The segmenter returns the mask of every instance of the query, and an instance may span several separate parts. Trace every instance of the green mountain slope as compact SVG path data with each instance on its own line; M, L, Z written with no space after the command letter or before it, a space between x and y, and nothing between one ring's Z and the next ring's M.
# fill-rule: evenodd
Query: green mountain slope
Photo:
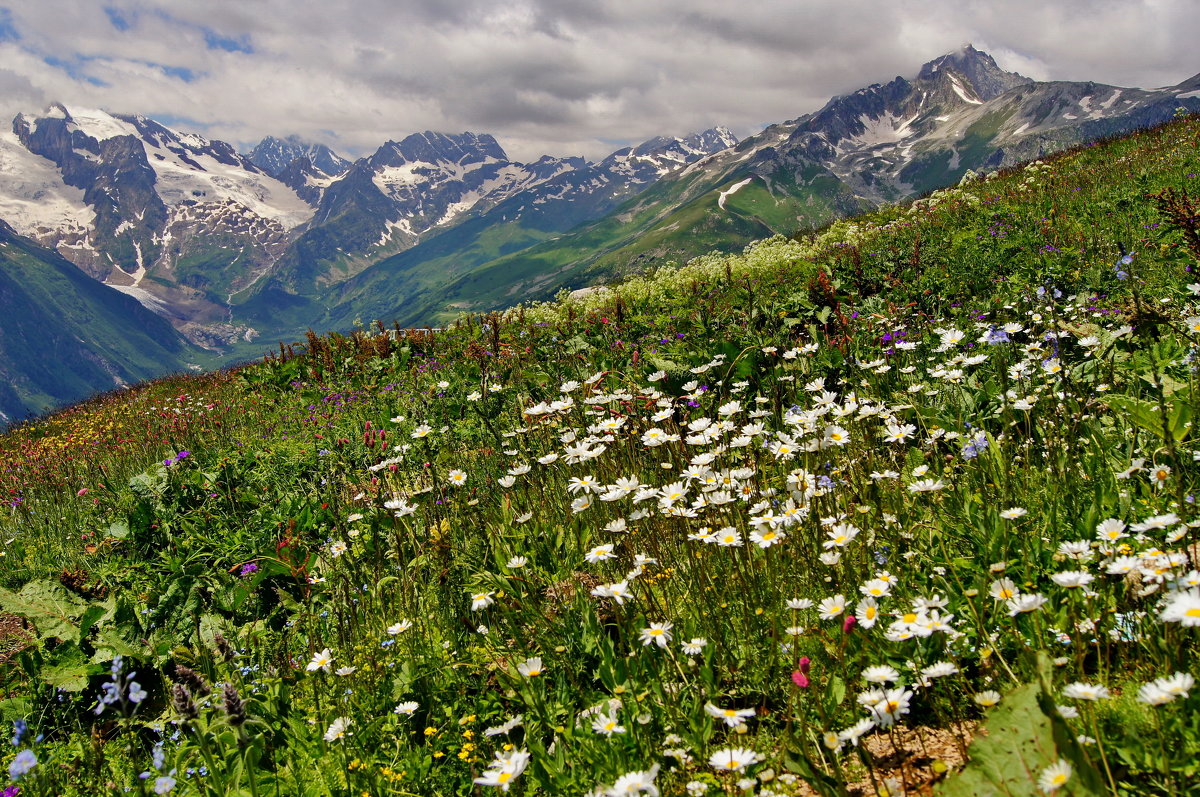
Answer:
M21 419L101 392L182 369L187 361L196 361L198 354L172 327L168 321L143 307L134 299L94 280L62 257L17 234L0 221L0 423Z

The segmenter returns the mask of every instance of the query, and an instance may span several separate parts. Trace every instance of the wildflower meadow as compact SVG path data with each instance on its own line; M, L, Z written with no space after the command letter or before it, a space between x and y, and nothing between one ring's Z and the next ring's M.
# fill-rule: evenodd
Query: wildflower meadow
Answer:
M794 238L775 238L543 304L462 319L445 330L399 330L379 324L305 341L240 369L148 383L10 430L0 440L0 650L7 795L399 795L452 794L1067 795L1200 793L1200 692L1195 682L1200 613L1197 344L1200 325L1200 119L1088 145Z

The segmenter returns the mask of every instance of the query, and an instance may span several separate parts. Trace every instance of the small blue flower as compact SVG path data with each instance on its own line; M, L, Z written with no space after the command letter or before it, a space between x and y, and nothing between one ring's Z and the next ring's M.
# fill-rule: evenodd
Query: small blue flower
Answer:
M1002 343L1010 342L1010 336L1003 330L993 326L986 335L985 342L990 345L994 345Z
M155 769L161 771L165 762L165 757L162 742L158 742L154 747L152 752L153 760L153 765Z
M138 682L132 681L129 685L129 693L128 697L131 702L135 703L139 703L146 698L148 693L144 690Z
M20 752L9 766L9 774L11 779L16 781L31 771L38 763L36 756L32 750L25 749Z
M972 459L978 456L984 450L988 447L987 435L981 432L973 437L964 447L962 451L962 455L964 459Z

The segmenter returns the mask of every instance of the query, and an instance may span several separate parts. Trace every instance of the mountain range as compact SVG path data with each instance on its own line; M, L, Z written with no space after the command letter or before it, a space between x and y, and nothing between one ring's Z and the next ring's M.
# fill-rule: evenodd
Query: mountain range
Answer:
M311 329L342 329L376 319L408 325L435 324L464 310L483 312L714 250L729 251L766 235L796 233L872 207L922 194L960 180L967 172L997 169L1086 141L1166 121L1181 107L1200 111L1200 75L1159 90L1134 89L1087 82L1039 82L1000 68L991 57L969 45L923 65L914 76L871 85L740 141L722 127L683 137L663 137L618 150L600 161L546 156L528 164L512 161L492 135L421 132L385 144L353 162L320 144L269 136L244 155L223 142L177 131L145 117L54 105L39 114L20 114L0 137L0 215L10 247L21 238L25 261L57 275L67 261L106 291L126 294L128 313L111 317L113 325L146 326L148 316L170 322L154 331L164 345L139 371L106 369L91 389L110 387L131 376L216 356L245 357ZM14 417L81 394L28 387L21 401L0 394L0 411ZM18 382L29 352L14 359L14 341L0 346L0 371ZM121 358L95 355L116 368Z

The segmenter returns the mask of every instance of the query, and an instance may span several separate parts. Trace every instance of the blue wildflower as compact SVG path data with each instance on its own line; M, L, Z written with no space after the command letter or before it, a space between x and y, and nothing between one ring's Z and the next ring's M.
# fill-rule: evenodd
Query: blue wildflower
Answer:
M32 750L25 749L18 753L14 760L9 764L9 774L11 779L16 781L31 771L38 763L36 756Z
M988 445L987 435L981 432L971 439L964 447L962 451L962 455L964 459L972 459L978 456Z

